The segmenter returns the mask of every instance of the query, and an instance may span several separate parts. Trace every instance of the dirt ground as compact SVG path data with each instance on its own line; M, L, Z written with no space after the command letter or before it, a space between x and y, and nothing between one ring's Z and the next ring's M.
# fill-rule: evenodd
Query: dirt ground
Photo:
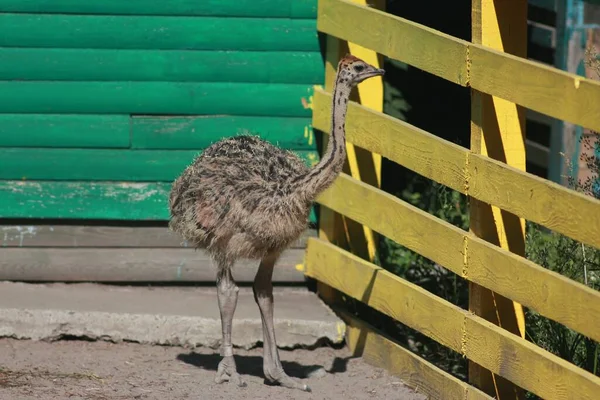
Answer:
M425 398L415 394L396 378L355 358L345 349L320 348L311 351L305 350L284 351L280 352L284 367L290 376L305 380L312 389L312 394L264 384L262 370L262 348L236 352L238 369L248 384L246 388L239 388L233 384L214 384L213 379L220 356L213 350L204 348L190 349L144 345L132 343L119 343L75 341L43 342L0 339L0 400L22 400L35 399L52 400L159 399L163 400L188 399L270 399L277 400L300 399L399 399L416 400Z

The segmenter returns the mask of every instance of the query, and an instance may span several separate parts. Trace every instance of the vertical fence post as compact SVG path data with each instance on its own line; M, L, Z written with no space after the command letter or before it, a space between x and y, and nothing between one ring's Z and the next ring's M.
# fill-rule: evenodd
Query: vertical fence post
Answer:
M319 237L349 250L360 257L373 261L376 256L377 241L376 234L369 228L360 224L321 205L319 219ZM326 45L325 89L331 93L335 82L337 64L342 57L349 53L377 67L381 67L383 63L383 57L372 50L363 47L328 35ZM381 184L381 156L355 146L347 142L347 159L343 171L353 177L379 188ZM383 78L375 77L361 83L353 94L351 100L359 102L363 105L377 111L383 111ZM322 283L317 283L317 288L321 297L329 303L333 303L339 300L339 294L333 289ZM384 9L385 1L381 0L369 1L369 6L380 9ZM351 0L356 3L366 5L367 0ZM323 150L326 146L328 137L324 137Z
M524 110L515 104L502 99L472 90L471 125L471 151L506 163L521 170L525 170L525 143ZM527 36L527 0L472 0L472 42L526 58ZM482 202L470 198L470 229L475 235L520 255L524 255L525 247L525 227L523 219ZM470 283L469 290L469 309L476 314L523 338L525 333L524 313L521 305L478 285ZM523 391L510 382L469 361L469 382L500 400L520 398L524 397ZM510 353L498 356L511 357Z

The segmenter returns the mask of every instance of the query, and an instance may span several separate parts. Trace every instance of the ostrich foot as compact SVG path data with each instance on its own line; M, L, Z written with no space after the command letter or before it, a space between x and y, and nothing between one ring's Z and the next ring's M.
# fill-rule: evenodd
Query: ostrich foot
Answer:
M312 392L311 388L307 385L289 377L282 369L274 373L265 373L266 379L268 383L281 386L286 388L293 389L298 389L307 392Z
M246 387L247 385L240 375L237 371L236 363L233 356L225 356L221 361L218 366L217 373L215 378L215 382L220 384L227 381L231 381L235 383L238 387Z

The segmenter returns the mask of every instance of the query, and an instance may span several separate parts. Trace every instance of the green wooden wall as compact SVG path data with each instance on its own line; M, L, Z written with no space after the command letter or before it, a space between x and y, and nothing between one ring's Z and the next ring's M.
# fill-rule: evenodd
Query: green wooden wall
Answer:
M310 110L304 106L311 96L312 86L324 82L324 69L316 29L316 0L102 0L97 2L76 0L0 0L0 218L164 220L168 217L167 201L170 184L198 152L218 139L247 130L283 147L296 151L311 165L319 160L312 131Z

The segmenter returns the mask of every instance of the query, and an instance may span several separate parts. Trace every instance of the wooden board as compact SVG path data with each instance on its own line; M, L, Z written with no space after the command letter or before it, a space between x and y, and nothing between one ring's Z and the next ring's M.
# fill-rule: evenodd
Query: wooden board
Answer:
M112 114L174 114L178 115L195 114L209 115L218 114L266 116L310 117L310 111L302 105L312 93L312 85L300 84L211 83L154 82L63 82L0 81L0 113L58 113L79 114L83 113Z
M379 53L404 62L458 84L466 85L468 79L466 58L467 54L467 42L457 39L425 26L384 12L348 1L340 0L319 0L317 26L318 30L328 34L374 50ZM425 47L429 51L422 51Z
M169 217L168 206L168 197L171 186L169 182L160 183L156 182L147 183L133 182L84 182L0 181L0 218L71 219L130 220L166 221ZM310 213L310 221L314 223L316 219L314 209Z
M350 41L411 65L455 83L475 89L513 102L542 113L595 130L600 132L600 111L593 105L600 102L600 83L535 62L495 51L487 47L470 43L408 20L344 0L319 0L318 31ZM422 51L423 47L429 48L427 52Z
M346 140L360 147L379 154L424 176L444 185L464 193L466 180L465 167L467 152L465 148L444 140L405 122L376 111L371 110L355 102L351 101L348 108L346 124ZM313 124L314 128L329 134L331 129L331 94L321 89L317 88L314 93L313 104Z
M0 261L0 280L80 282L84 281L103 282L214 282L216 277L216 267L204 252L191 249L135 248L120 249L76 248L8 248L2 250L2 257ZM296 265L302 262L304 249L293 249L284 253L276 266L273 278L274 282L304 282L304 275L296 269ZM253 282L259 262L239 261L234 268L233 273L237 282Z
M316 200L331 209L367 226L400 244L430 259L460 276L534 309L544 315L600 341L600 326L594 322L600 320L600 293L489 243L380 190L342 174L327 191Z
M267 18L242 18L135 16L44 14L24 14L0 13L0 46L9 47L144 49L219 50L254 51L320 51L316 29L316 21L309 19Z
M515 335L436 296L419 287L400 278L331 244L312 237L308 243L305 265L307 275L323 282L405 324L465 356L485 368L546 399L595 399L600 386L600 378L593 375Z
M59 147L92 148L96 147L105 148L128 148L130 143L130 117L126 115L56 115L0 114L0 147Z
M136 150L74 149L35 149L5 148L0 150L0 158L3 164L0 173L0 179L11 180L84 180L107 181L158 181L171 182L178 177L202 150ZM317 164L319 157L317 151L307 151L303 150L294 152L309 165Z
M220 139L246 132L257 135L266 140L285 149L302 150L316 150L316 144L310 118L258 117L230 116L155 117L149 116L135 117L131 120L132 142L132 149L192 149L205 148Z
M263 51L217 51L147 50L82 49L10 48L0 48L0 78L5 80L92 81L178 81L269 83L303 83L312 84L321 83L324 71L321 55L317 52Z
M74 0L0 0L0 12L79 14L140 15L182 15L236 17L251 17L316 18L316 8L317 0L203 0L171 0L167 2L160 0L104 0L100 2L93 2Z
M346 340L354 355L359 356L368 363L380 368L384 368L389 372L401 378L405 384L415 389L415 392L425 394L431 400L461 399L470 400L491 400L492 398L474 387L458 379L408 350L404 348L383 333L344 310L335 309L336 313L346 322Z
M164 226L143 227L135 226L85 225L0 225L0 247L6 248L17 247L84 248L90 247L101 248L182 248L190 247L178 235L168 230L165 222ZM290 247L296 249L305 249L307 238L316 236L315 230L309 229Z

